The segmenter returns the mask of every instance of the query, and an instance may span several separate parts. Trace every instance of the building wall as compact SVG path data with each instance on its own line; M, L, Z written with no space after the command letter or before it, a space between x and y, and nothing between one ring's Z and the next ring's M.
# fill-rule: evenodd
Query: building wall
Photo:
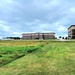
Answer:
M39 39L39 34L37 33L32 33L32 39Z
M46 39L50 39L53 38L51 39L55 38L55 35L51 33L50 35L50 33L46 33L45 35L44 33L44 38Z
M72 39L75 39L75 25L73 25L69 27L68 30L68 37Z
M22 34L22 39L26 39L24 40L29 39L54 39L55 37L55 33L29 33L27 34Z

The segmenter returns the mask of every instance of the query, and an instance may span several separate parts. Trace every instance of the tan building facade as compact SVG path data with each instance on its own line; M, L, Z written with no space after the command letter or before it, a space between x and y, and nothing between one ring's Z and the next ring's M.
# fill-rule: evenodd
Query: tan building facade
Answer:
M22 39L27 40L25 39L29 40L34 39L32 40L37 39L55 39L55 33L25 33L23 34L22 35Z
M75 25L71 25L68 29L68 37L72 39L75 39Z

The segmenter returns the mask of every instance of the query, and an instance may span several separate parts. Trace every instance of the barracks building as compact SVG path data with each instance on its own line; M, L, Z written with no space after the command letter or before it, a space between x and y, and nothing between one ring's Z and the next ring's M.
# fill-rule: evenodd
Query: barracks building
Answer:
M26 33L22 34L22 39L25 40L30 40L33 39L31 40L40 39L55 39L55 33Z

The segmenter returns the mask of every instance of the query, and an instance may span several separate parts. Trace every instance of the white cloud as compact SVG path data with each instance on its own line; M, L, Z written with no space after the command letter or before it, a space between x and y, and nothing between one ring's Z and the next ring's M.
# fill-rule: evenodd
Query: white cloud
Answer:
M13 10L11 9L13 2L12 0L0 0L0 9L5 10L3 11L9 10Z
M0 26L1 30L6 31L6 32L10 31L10 27L5 24L8 24L4 21L0 20Z
M21 34L18 32L13 32L13 34Z
M46 9L50 9L56 6L59 6L61 1L62 0L34 0L33 4L38 8Z
M29 1L25 0L0 0L0 30L6 32L0 35L7 34L9 34L6 36L11 35L12 37L12 35L16 36L14 35L18 36L22 34L22 32L45 32L50 31L51 33L51 31L56 33L57 36L61 35L63 36L67 35L67 29L71 24L75 24L75 16L74 18L75 14L75 3L74 5L75 1L73 0L72 1L64 0L66 1L62 0L27 0Z
M57 30L57 31L62 32L68 31L67 30L67 28L65 26L61 25L60 25Z

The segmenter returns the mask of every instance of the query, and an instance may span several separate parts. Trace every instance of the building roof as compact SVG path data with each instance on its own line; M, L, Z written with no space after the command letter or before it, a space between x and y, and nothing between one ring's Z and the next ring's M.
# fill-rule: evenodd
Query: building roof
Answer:
M74 26L75 26L75 25L71 25L68 29Z
M56 34L53 32L46 32L48 33L44 32L46 33L24 33L21 35L28 34Z

